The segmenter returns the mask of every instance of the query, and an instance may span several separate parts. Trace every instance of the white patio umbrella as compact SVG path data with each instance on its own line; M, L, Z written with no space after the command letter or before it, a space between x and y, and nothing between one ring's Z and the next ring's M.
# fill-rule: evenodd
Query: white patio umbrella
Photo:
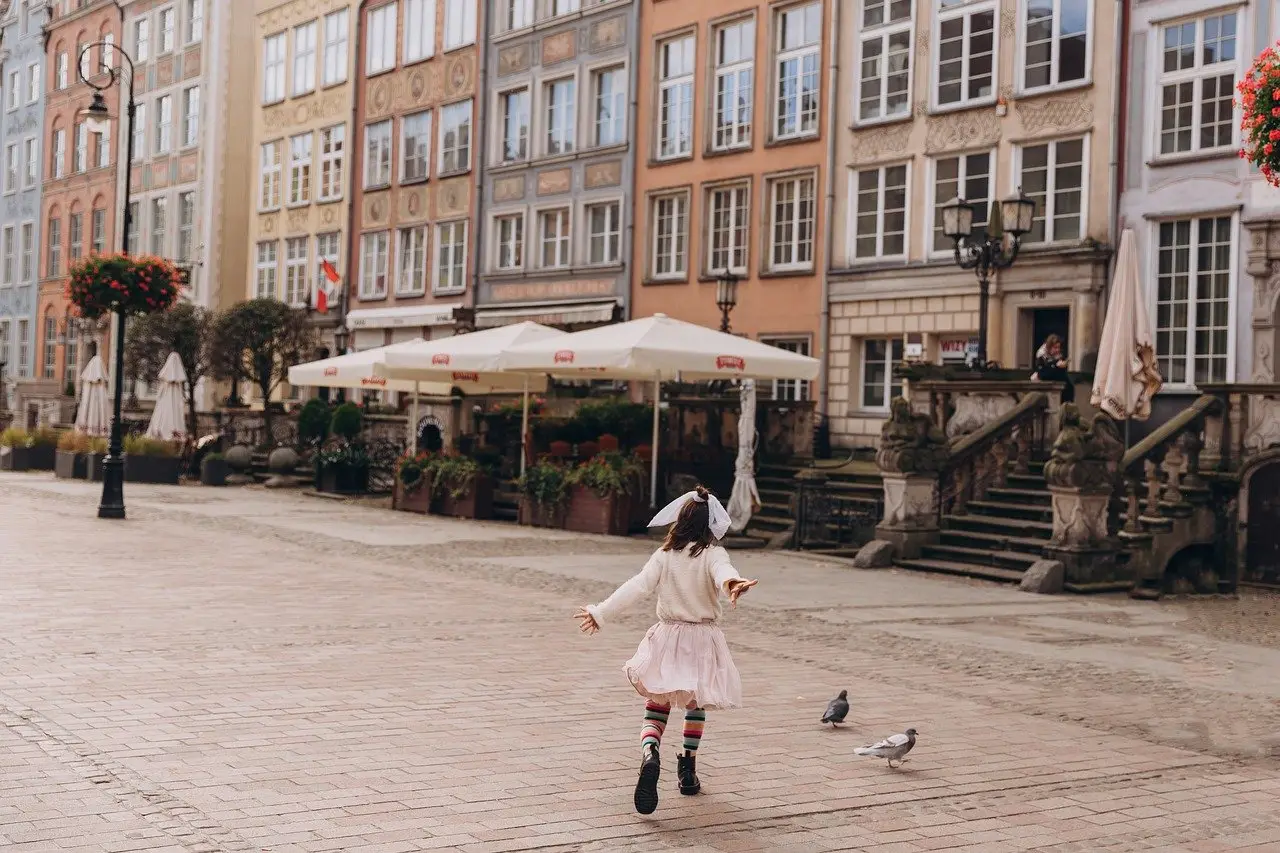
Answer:
M651 500L656 506L658 449L660 421L659 403L661 382L669 380L762 379L813 380L819 373L819 361L745 338L657 314L648 317L512 347L499 359L503 369L573 378L624 379L654 382L653 455L651 474Z
M111 422L111 412L107 384L107 376L100 356L95 355L87 364L81 375L81 396L75 422L76 430L89 436L104 437L109 434Z
M1151 400L1164 384L1157 365L1145 293L1140 279L1135 239L1131 229L1125 229L1121 237L1116 269L1104 322L1090 403L1112 417L1125 422L1125 442L1127 446L1130 419L1146 420L1151 415Z
M187 432L184 413L184 386L188 379L180 358L176 352L171 352L159 374L160 387L151 419L146 432L146 437L167 441L183 441L187 436Z
M735 478L727 508L731 521L730 529L738 533L745 529L751 517L761 504L754 474L754 455L757 443L755 419L756 413L756 392L754 380L747 379L742 382L740 390L741 409L738 427L738 450L735 462Z
M522 392L521 473L525 472L529 421L529 392L546 390L546 375L508 373L503 371L500 362L502 354L510 347L565 337L565 332L532 322L522 322L431 341L417 341L397 347L387 348L381 363L375 366L375 374L393 380L436 381L462 377L490 387L494 391L509 390Z

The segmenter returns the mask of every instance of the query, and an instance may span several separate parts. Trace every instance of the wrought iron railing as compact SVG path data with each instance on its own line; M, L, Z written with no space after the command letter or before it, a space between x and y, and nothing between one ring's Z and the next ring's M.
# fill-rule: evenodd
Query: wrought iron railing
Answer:
M855 549L875 538L874 530L884 517L883 492L875 496L853 491L820 475L799 477L794 507L796 523L792 544L798 549Z

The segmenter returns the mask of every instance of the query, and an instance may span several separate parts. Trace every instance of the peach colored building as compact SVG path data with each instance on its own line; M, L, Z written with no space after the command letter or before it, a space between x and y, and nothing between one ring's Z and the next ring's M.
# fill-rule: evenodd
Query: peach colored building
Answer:
M634 204L635 231L631 304L633 318L661 312L714 328L720 325L715 278L727 269L741 277L731 330L819 358L820 277L825 260L824 165L827 156L829 32L832 0L793 0L786 2L647 0L641 12L638 39L638 146ZM780 398L807 399L811 391L805 384L781 383L773 390Z

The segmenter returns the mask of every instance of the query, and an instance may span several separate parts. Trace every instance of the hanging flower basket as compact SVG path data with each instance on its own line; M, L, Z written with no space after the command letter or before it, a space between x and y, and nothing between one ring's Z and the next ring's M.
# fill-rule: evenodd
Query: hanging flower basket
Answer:
M1267 181L1275 186L1280 186L1280 56L1275 47L1269 47L1260 54L1237 87L1240 96L1237 102L1244 110L1241 126L1246 140L1239 156L1258 166Z
M167 260L149 256L135 257L115 254L111 255L93 255L75 264L70 270L66 296L81 318L92 320L114 312L132 315L164 312L176 302L183 283L179 270Z

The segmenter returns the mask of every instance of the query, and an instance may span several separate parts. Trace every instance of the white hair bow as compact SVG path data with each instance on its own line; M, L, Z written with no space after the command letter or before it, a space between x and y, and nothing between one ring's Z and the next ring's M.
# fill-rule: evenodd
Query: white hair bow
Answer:
M691 500L697 502L703 502L696 491L689 491L671 502L658 512L648 524L650 528L670 525L676 521L682 508ZM709 507L710 528L717 539L723 539L729 530L731 523L730 516L719 500L709 492L706 501Z

